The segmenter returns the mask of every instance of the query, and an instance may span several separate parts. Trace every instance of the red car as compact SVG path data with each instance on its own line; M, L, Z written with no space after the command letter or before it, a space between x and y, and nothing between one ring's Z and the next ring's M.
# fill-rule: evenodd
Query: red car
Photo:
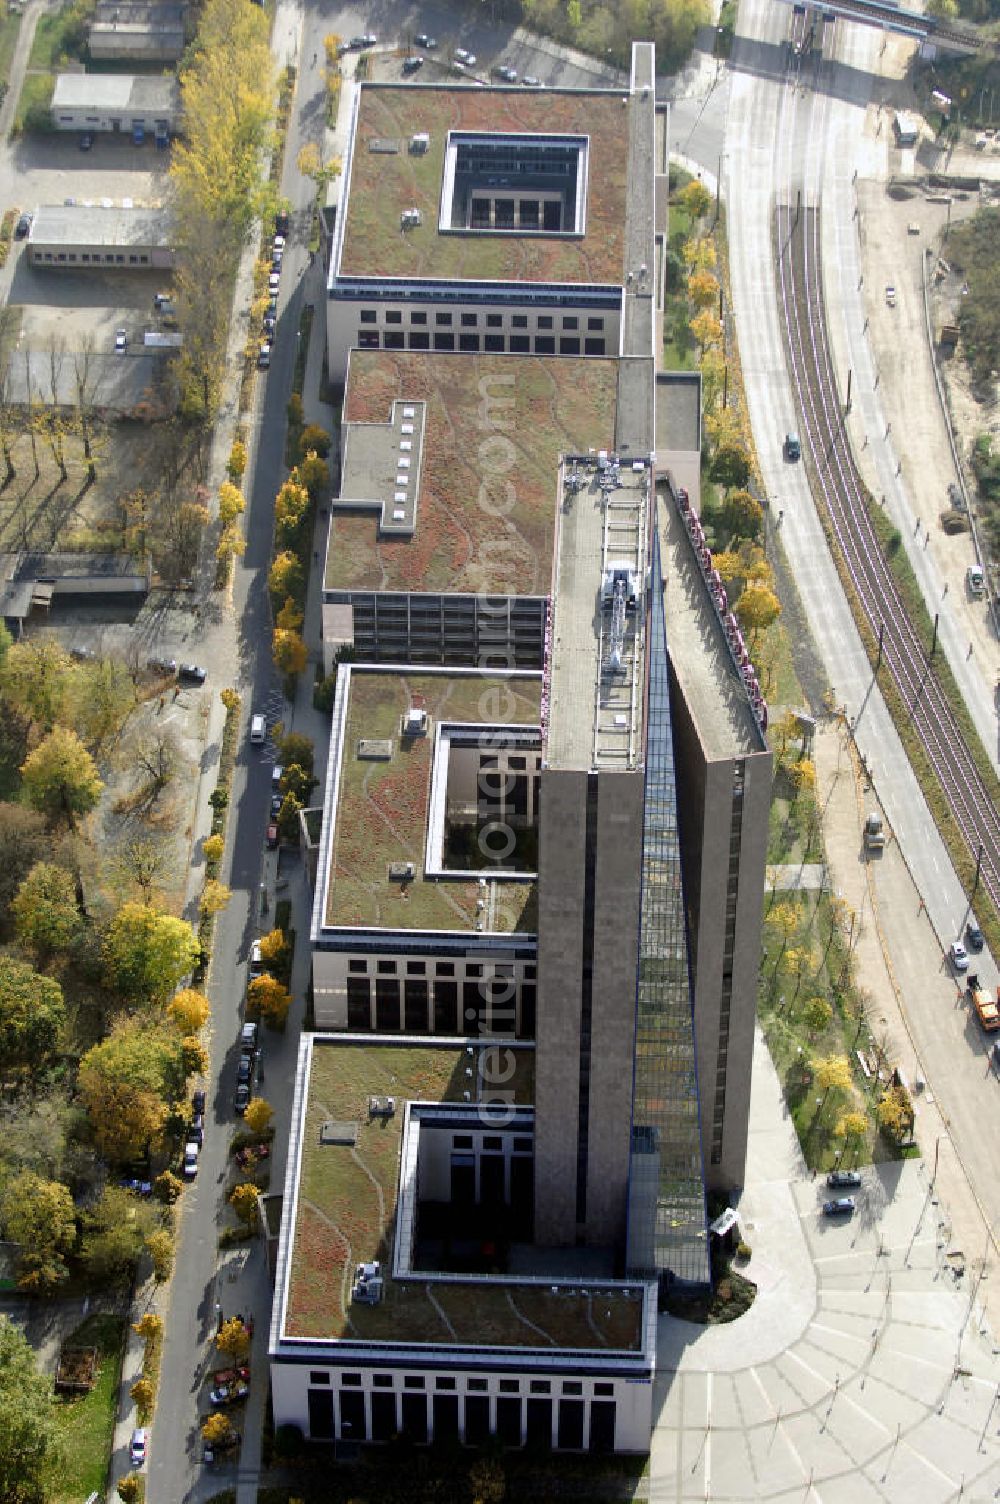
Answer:
M279 843L279 836L277 823L272 821L267 825L266 840L267 848L272 850L277 848Z

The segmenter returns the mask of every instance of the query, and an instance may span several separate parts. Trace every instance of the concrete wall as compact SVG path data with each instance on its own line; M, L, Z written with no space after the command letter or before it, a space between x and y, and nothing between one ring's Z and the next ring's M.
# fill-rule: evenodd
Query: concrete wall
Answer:
M402 1424L401 1396L405 1393L404 1379L422 1373L427 1404L428 1440L433 1436L433 1399L441 1380L453 1386L458 1404L459 1437L465 1440L465 1405L467 1388L486 1380L491 1430L495 1430L500 1383L518 1380L522 1442L526 1437L527 1398L530 1381L548 1383L552 1410L551 1446L558 1446L558 1415L564 1381L579 1385L582 1392L573 1398L584 1402L583 1449L590 1447L591 1404L613 1402L616 1408L615 1447L616 1452L648 1452L652 1423L653 1378L627 1380L610 1374L580 1377L579 1367L567 1361L547 1363L534 1351L521 1376L513 1368L491 1370L485 1365L470 1373L434 1366L431 1354L426 1369L361 1368L353 1364L340 1366L329 1357L312 1355L298 1364L271 1360L271 1381L275 1427L295 1423L309 1438L309 1390L323 1389L332 1395L333 1436L312 1439L363 1441L372 1435L372 1398L379 1394L393 1394L397 1426ZM362 1395L364 1435L352 1424L346 1431L342 1425L342 1396L352 1393ZM391 1376L391 1388L374 1388L374 1372ZM361 1380L356 1386L343 1384L344 1372ZM319 1385L319 1375L328 1382Z
M599 775L597 866L595 894L587 1192L587 1242L618 1247L624 1241L630 1141L639 913L640 909L643 794L642 772L606 772Z
M412 335L428 335L430 350L435 350L435 335L454 335L454 350L460 350L460 335L479 335L481 352L493 348L485 344L486 336L501 337L500 351L512 351L511 338L527 338L528 348L520 353L619 355L620 317L618 310L568 306L556 308L502 303L492 308L477 304L422 302L416 289L412 297L393 302L370 297L357 299L327 298L328 366L331 381L337 386L345 381L349 348L362 345L361 334L368 337L370 348L385 347L385 334L401 335L404 348L422 348L412 344ZM554 349L537 347L537 338L554 338ZM586 350L586 340L603 340L602 349ZM579 350L565 349L563 340L579 339ZM462 314L475 317L476 325L462 326ZM447 326L437 323L438 315L448 315L452 322ZM499 326L488 326L489 315L500 317ZM588 321L600 319L602 328L591 328ZM362 311L374 316L362 322ZM514 319L525 319L524 325L515 326ZM575 318L577 328L566 325Z
M581 988L582 978L585 848L586 772L542 769L539 792L539 894L538 1005L536 1059L535 1241L542 1245L573 1246L576 1241L576 1206Z

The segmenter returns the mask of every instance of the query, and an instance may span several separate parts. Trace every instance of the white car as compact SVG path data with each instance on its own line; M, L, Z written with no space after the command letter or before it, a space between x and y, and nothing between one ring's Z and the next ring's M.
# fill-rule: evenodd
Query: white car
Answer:
M185 1180L192 1180L197 1177L200 1147L196 1141L189 1141L185 1146L183 1168L183 1173Z
M462 48L456 48L454 52L454 60L463 64L464 66L471 67L475 65L477 61L476 55Z
M269 341L264 341L260 344L257 361L257 365L259 369L268 369L271 361L271 345Z
M280 234L276 234L273 239L272 250L276 253L285 249L285 237Z
M118 329L115 334L114 347L116 353L126 353L127 349L127 332L123 329Z
M133 1466L141 1466L146 1459L149 1433L146 1427L134 1429L130 1441L130 1460Z
M959 941L954 941L949 948L949 959L954 970L958 972L968 971L969 959L965 946Z
M268 285L270 294L277 294L280 284L280 273L273 271L269 274Z

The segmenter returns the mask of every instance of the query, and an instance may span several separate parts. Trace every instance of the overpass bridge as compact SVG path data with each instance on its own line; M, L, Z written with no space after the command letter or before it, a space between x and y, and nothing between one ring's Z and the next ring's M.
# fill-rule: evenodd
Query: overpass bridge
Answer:
M804 38L811 31L807 10L812 10L822 15L823 20L844 19L858 22L916 38L922 45L929 44L941 50L957 53L974 54L988 50L997 52L997 44L983 36L974 29L951 20L907 10L889 0L824 0L821 4L808 7L801 3L793 3L792 42L796 45L796 36L799 30ZM781 0L782 4L793 0Z

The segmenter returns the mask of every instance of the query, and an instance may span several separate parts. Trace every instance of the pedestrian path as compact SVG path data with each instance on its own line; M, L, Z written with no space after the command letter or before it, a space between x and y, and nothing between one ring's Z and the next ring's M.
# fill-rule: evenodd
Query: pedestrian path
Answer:
M826 866L822 863L773 864L766 868L766 887L771 890L790 891L820 891L828 885Z

